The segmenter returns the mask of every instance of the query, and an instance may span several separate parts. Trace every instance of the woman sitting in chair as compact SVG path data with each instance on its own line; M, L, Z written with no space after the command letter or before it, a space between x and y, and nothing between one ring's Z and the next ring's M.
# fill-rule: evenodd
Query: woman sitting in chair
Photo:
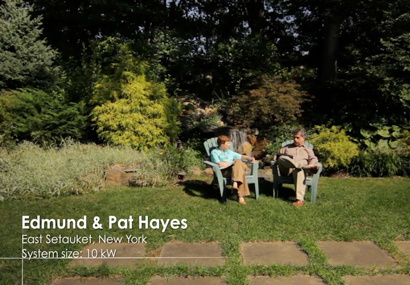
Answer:
M247 166L241 159L245 159L250 161L254 161L256 159L253 157L245 156L230 150L231 140L228 136L219 136L217 140L218 148L212 150L211 155L211 161L218 164L221 168L223 176L231 176L233 184L232 188L237 190L238 196L238 202L241 204L247 204L243 197L250 195L249 187L245 177L245 173Z

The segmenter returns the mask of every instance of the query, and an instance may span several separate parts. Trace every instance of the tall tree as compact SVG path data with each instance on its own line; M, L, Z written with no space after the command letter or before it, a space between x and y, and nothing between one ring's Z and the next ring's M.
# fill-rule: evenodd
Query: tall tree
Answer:
M280 6L283 12L282 18L278 18L286 28L287 33L280 37L277 46L287 66L303 65L304 70L312 70L303 76L305 86L315 97L304 114L310 114L311 123L331 122L335 124L353 124L357 130L373 122L388 124L402 124L408 120L408 92L409 78L406 64L409 27L408 14L410 2L406 0L399 0L395 2L366 0L354 1L325 0L319 1L294 0L282 2ZM272 5L277 1L271 0Z
M46 40L42 38L41 17L32 18L30 14L32 10L27 6L23 0L7 0L0 7L0 89L14 89L24 87L45 88L53 84L56 68L52 65L57 54L51 47L47 45Z
M169 22L167 38L158 45L164 48L164 41L167 45L164 65L179 84L176 89L188 93L188 92L207 100L224 97L228 97L243 90L254 87L255 79L264 73L275 72L278 68L278 55L274 43L264 36L264 30L267 25L264 17L265 9L263 0L252 1L248 6L247 1L230 1L224 2L214 0L210 1L203 0L197 1L184 0L178 1L174 0L169 2L169 9L171 17L175 21Z
M111 36L138 40L145 45L151 41L154 36L157 29L164 27L168 17L165 0L160 0L90 0L61 0L57 1L43 0L29 0L27 1L34 4L34 13L37 15L42 15L44 19L45 34L53 47L58 49L61 53L64 59L72 57L76 59L80 59L83 51L89 47L90 42L98 38L105 38Z

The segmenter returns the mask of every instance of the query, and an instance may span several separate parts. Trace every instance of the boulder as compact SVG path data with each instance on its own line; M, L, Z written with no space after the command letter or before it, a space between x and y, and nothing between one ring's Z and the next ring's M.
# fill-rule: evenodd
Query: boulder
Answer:
M126 172L125 166L116 164L117 165L111 165L109 169L105 171L105 181L106 185L115 186L127 186L133 183L134 179L134 174L131 172Z
M191 167L188 169L188 173L192 175L197 176L201 175L202 173L201 169L198 167Z
M212 168L206 168L204 171L205 175L212 176L214 175Z

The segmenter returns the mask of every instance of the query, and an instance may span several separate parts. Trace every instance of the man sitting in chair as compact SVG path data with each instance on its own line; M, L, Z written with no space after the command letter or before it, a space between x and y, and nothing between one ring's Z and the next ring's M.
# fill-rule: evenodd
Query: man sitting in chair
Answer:
M280 175L287 176L293 175L296 193L296 200L292 205L299 207L304 205L304 198L306 190L305 180L307 171L315 173L319 170L315 165L318 161L312 149L304 145L306 137L306 131L303 129L298 129L293 132L293 143L282 147L276 157Z
M245 156L230 150L231 139L227 136L219 136L217 140L218 148L212 150L210 157L212 162L217 163L221 168L223 176L231 176L233 183L232 188L237 190L238 196L238 202L241 204L247 204L243 197L250 195L249 187L245 178L246 164L240 159L245 159L250 161L254 161L256 159L253 157Z

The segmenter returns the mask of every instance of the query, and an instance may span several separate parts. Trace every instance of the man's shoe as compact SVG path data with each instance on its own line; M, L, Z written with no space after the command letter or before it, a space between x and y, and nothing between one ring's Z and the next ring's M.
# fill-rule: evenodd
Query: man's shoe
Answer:
M300 200L297 200L291 204L295 205L293 206L299 207L303 206L305 204L304 201Z

